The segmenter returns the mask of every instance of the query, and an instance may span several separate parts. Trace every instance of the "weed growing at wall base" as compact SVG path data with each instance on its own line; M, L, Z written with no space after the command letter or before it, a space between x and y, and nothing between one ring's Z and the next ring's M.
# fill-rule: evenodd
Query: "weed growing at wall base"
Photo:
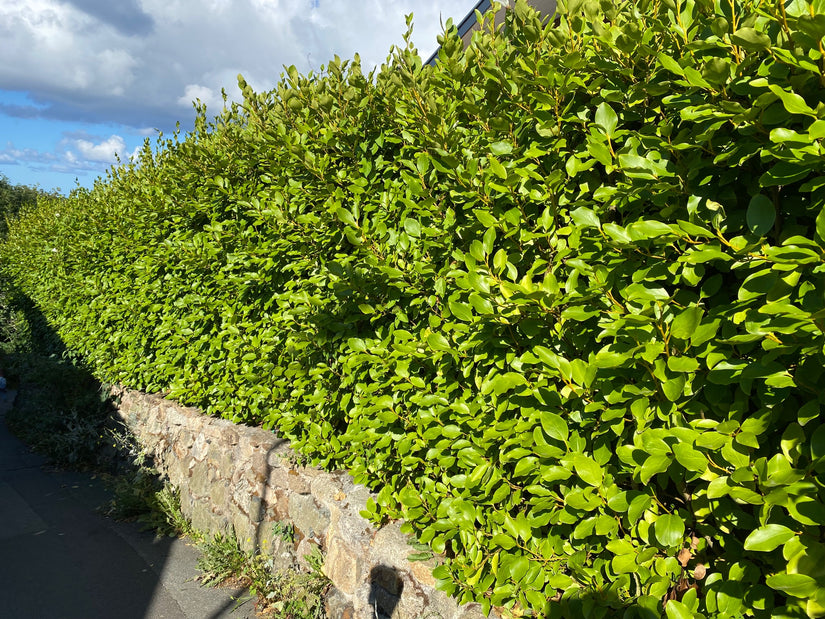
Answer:
M206 585L219 585L229 580L248 588L253 596L257 596L260 615L283 619L325 619L324 596L329 586L329 582L320 570L323 560L321 554L309 559L310 571L306 572L276 566L273 558L256 553L252 554L242 551L234 536L215 535L212 539L203 539L197 543L202 553L197 565L203 572L201 582Z
M251 553L242 551L234 535L208 535L193 528L191 523L181 511L179 490L162 481L155 470L145 466L141 454L135 459L139 464L128 474L115 477L115 495L109 514L117 518L136 520L161 535L180 536L190 538L200 552L197 564L202 573L198 580L205 586L219 586L228 584L249 590L251 600L256 600L259 616L277 619L323 619L325 594L329 587L329 581L322 573L323 556L318 553L308 558L309 572L277 566L274 559L261 552ZM294 532L289 524L275 523L273 534L291 542ZM239 605L249 600L238 599Z

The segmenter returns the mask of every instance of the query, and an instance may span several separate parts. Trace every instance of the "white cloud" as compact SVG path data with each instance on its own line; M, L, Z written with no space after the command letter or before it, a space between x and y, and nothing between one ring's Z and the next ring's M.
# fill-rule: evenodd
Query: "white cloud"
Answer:
M132 79L131 70L137 63L123 46L123 37L108 27L103 26L91 16L68 5L51 0L4 0L0 5L0 37L4 42L4 60L0 75L0 87L14 89L16 85L25 85L34 90L43 89L67 92L83 92L87 96L96 96L125 91Z
M13 143L9 142L4 150L0 151L0 159L2 159L3 163L15 165L23 163L32 163L41 164L52 163L58 159L57 155L51 153L39 151L36 149L22 148L24 149L17 148Z
M0 165L16 165L22 180L64 177L43 184L65 184L67 175L89 178L106 171L117 151L125 162L137 136L153 136L157 129L169 135L179 121L186 132L195 114L190 103L196 98L207 104L210 116L218 114L223 104L220 90L225 89L230 100L242 99L235 80L240 72L257 92L274 88L285 66L295 65L300 72L316 71L336 54L346 61L359 52L365 71L384 62L392 44L401 45L406 13L415 13L415 41L425 57L435 48L441 18L462 18L477 0L0 0L0 133L18 144L0 147ZM60 132L79 129L87 133L67 135Z
M183 106L191 107L195 100L200 100L200 102L206 104L209 111L213 114L217 114L224 104L221 92L196 84L188 84L185 89L184 95L178 98L177 103Z
M185 122L193 115L183 108L199 97L215 114L220 110L222 87L234 98L238 96L235 75L242 72L251 83L268 89L274 86L285 65L296 65L302 73L317 68L336 54L347 60L358 51L366 68L383 63L392 44L401 44L405 13L416 13L416 39L424 55L434 48L440 17L461 17L475 4L474 0L195 0L119 0L115 9L112 0L1 0L0 5L0 38L3 42L3 61L0 65L0 89L30 92L32 100L48 105L46 114L55 118L128 124L133 127L155 126L168 131L178 119Z
M116 155L120 157L121 161L126 162L139 151L140 147L135 148L132 152L128 152L125 140L120 135L112 135L106 139L87 136L71 135L60 140L53 152L49 152L30 148L18 148L12 143L7 143L6 148L0 151L0 163L7 165L24 165L37 169L55 172L102 172L117 161Z
M96 144L88 140L75 140L75 145L81 155L86 161L99 162L113 164L117 162L118 155L122 158L126 151L126 144L122 137L115 135L111 135L108 139Z

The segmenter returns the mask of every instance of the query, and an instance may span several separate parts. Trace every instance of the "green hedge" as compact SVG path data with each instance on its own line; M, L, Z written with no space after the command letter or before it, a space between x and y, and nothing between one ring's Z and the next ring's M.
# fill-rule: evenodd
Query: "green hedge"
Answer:
M501 32L488 23L465 53L453 27L443 38L437 67L425 67L413 49L397 50L381 69L364 76L357 62L334 61L319 75L300 76L293 68L272 93L255 94L240 80L246 99L209 124L202 112L193 134L146 149L137 164L118 167L93 188L24 213L0 251L6 272L37 302L70 348L84 354L102 379L167 394L238 422L275 427L318 464L346 468L379 493L372 518L398 518L446 560L434 574L457 598L553 617L819 617L825 615L823 356L825 317L824 2L649 1L605 2L570 0L548 26L520 2Z

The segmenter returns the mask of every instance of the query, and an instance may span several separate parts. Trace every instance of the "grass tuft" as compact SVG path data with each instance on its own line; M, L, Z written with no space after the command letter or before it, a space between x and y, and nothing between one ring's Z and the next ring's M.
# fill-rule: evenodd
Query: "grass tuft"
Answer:
M5 355L4 364L12 385L19 384L19 390L13 407L7 414L6 419L9 429L31 448L45 456L57 467L77 470L102 468L106 442L106 429L113 409L106 389L87 372L64 359L27 354Z
M330 584L321 571L323 557L318 549L308 559L310 570L305 572L277 567L273 558L257 553L243 552L234 535L217 535L212 538L197 543L202 553L197 566L204 573L200 581L206 585L214 586L229 582L247 587L253 595L257 596L260 616L278 619L321 619L325 617L324 600ZM281 529L287 535L291 528L286 526Z

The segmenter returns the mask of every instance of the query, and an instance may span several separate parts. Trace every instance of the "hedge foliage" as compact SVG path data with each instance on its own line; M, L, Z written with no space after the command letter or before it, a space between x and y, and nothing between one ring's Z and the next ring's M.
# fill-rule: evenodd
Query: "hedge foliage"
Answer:
M410 45L370 75L337 58L320 73L301 76L292 68L272 92L256 94L240 79L246 100L208 123L203 109L193 134L164 140L155 154L148 145L137 163L118 167L92 189L24 213L1 249L4 268L39 305L71 348L83 353L103 379L167 394L237 421L275 427L318 464L350 468L357 480L380 490L371 517L398 518L446 560L434 575L456 597L541 616L818 617L825 615L825 427L822 423L825 373L825 76L824 1L632 0L621 3L568 0L548 25L520 2L501 32L488 21L465 53L453 27L443 36L437 67L424 66Z
M13 283L5 277L0 277L0 352L30 352L36 349L48 354L54 351L57 338L51 337L50 329L31 302L17 290ZM39 200L58 197L57 191L47 192L38 188L10 182L8 178L0 173L0 242L5 238L7 231L7 220L12 219L26 206L35 206Z

